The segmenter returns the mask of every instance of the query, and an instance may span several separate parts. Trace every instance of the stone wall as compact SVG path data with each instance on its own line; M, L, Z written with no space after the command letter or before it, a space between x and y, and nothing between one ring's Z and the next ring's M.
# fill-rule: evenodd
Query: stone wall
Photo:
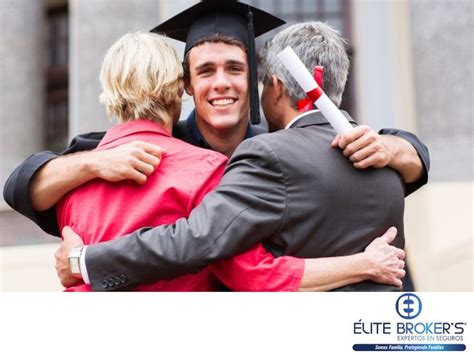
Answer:
M418 132L430 149L432 164L430 175L432 181L473 180L473 166L474 162L473 149L473 139L474 135L473 122L474 45L473 40L474 23L473 19L474 3L469 0L437 0L433 1L419 0L411 0L410 5L416 98L416 111Z

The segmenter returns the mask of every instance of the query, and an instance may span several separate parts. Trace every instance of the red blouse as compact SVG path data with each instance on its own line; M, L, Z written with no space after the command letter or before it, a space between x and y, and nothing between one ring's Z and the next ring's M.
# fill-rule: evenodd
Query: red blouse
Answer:
M209 150L196 147L174 138L158 124L145 120L137 120L114 126L108 130L96 150L106 150L132 141L139 140L158 145L166 150L159 167L149 176L146 184L140 185L132 181L125 181L113 183L99 179L92 180L67 194L57 205L57 216L60 229L68 225L83 238L85 245L111 240L130 233L142 227L173 223L179 218L188 216L193 208L198 205L205 195L217 186L223 174L227 158L219 153ZM293 291L298 289L304 269L304 259L289 257L275 258L260 245L236 257L218 262L195 274L185 275L172 280L164 280L137 287L136 291L212 291L218 287L216 277L231 289L245 291L257 290L264 291ZM89 284L68 288L67 291L91 291Z

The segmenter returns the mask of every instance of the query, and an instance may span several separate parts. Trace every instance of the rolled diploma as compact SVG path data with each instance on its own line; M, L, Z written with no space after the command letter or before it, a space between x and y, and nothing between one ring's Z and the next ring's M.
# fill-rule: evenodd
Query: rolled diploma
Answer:
M337 107L320 88L313 77L296 54L291 47L286 47L278 56L282 63L302 88L307 94L309 98L313 100L315 104L338 134L343 134L353 129L353 128L347 119Z

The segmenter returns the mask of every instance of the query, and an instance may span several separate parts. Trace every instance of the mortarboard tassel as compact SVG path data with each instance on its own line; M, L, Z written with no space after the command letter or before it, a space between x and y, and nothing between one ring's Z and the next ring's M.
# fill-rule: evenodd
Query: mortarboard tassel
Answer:
M250 109L251 123L255 125L260 123L259 94L258 96L258 83L256 61L255 45L255 41L253 19L253 14L249 6L249 10L247 14L248 20L247 29L249 38L248 43L248 52L249 74L249 83L250 105Z

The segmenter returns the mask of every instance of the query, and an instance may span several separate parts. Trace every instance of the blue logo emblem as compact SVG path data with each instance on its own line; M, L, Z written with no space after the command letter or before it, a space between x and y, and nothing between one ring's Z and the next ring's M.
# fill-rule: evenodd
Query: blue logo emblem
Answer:
M417 317L421 313L422 307L422 303L419 297L412 293L403 293L398 299L396 303L396 310L400 317L407 319L413 319Z

